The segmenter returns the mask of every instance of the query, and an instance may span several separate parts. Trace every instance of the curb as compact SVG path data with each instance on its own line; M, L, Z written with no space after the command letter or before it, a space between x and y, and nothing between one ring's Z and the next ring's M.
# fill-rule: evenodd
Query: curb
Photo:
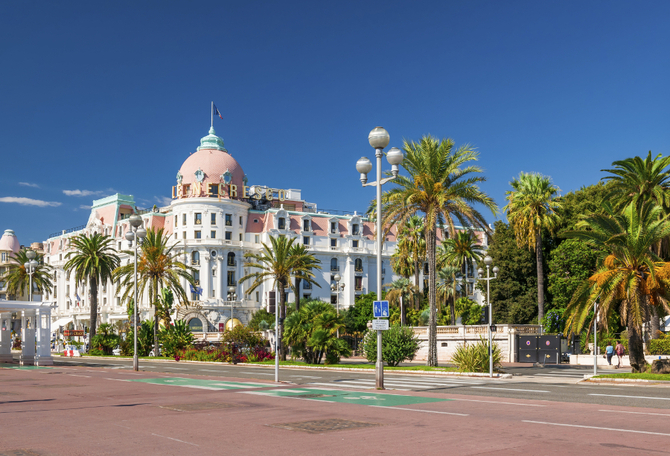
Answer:
M481 377L490 378L488 373L447 372L433 371L399 370L385 370L384 374L403 374L449 376L462 377ZM349 371L374 373L376 369L360 368L331 367L323 366L311 366L285 365L279 367L282 369L309 369L339 371ZM175 361L171 359L140 359L140 362L184 363L191 364L216 365L233 365L229 363L200 361L185 360ZM86 356L79 359L93 359L132 360L134 358L122 357L92 357ZM251 363L238 364L238 365L248 367L273 367L274 365ZM514 376L511 374L499 374L494 374L492 378L509 379ZM60 356L63 358L74 359L74 358Z
M619 378L595 378L592 374L584 375L584 379L579 382L598 383L630 383L634 384L638 383L647 384L665 384L670 385L670 381L666 380L655 380L641 379Z

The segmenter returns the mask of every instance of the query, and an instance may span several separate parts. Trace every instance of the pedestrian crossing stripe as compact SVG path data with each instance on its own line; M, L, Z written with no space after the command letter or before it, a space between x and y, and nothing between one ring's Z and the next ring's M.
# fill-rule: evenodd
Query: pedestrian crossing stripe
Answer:
M368 392L359 392L328 389L304 388L298 388L294 389L281 389L247 392L243 393L275 397L283 397L314 400L328 402L357 404L373 406L391 407L427 403L442 402L451 401L451 399L435 398L412 396L389 394L383 394Z
M159 378L137 379L131 379L128 381L154 384L168 386L176 386L200 389L217 390L232 390L239 389L258 388L272 386L269 384L248 382L234 382L198 379L173 377L171 378L161 377Z

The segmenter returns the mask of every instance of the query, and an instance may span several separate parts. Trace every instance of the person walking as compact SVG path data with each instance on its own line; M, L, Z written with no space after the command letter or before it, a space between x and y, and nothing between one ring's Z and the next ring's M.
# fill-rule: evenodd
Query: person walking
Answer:
M606 347L606 354L607 360L609 365L612 365L611 360L614 354L614 348L611 343L609 341Z
M621 367L621 362L623 355L624 357L625 350L623 344L619 340L615 348L615 352L618 358L618 363L616 367L618 368Z

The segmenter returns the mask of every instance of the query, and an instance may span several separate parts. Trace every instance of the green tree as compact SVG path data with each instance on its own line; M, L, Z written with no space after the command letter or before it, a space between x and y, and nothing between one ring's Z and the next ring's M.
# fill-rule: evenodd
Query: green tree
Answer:
M301 282L305 280L313 286L322 287L312 278L304 279L304 275L302 271L312 268L321 269L320 264L320 260L317 260L314 256L310 254L306 247L302 244L296 244L292 246L291 256L297 259L294 275L295 275L295 286L294 290L296 311L300 309L300 298Z
M423 214L425 218L426 249L428 261L428 270L430 318L429 345L427 361L428 366L437 366L436 311L436 253L438 224L446 227L452 236L456 234L456 222L463 226L470 225L487 229L486 221L481 213L472 206L478 203L496 213L497 207L493 200L478 187L478 183L485 181L480 168L476 166L466 166L469 162L478 160L478 153L468 145L455 149L453 140L447 139L441 141L430 136L424 136L419 143L405 141L404 146L405 155L402 166L407 172L408 176L399 176L393 182L395 187L384 193L382 198L384 221L383 226L402 225L413 215Z
M482 316L483 307L476 302L466 297L462 297L457 300L455 304L456 312L461 319L461 323L464 325L476 325L480 323Z
M535 256L527 249L518 247L513 229L507 224L498 220L494 225L494 231L487 252L492 258L494 263L500 270L497 279L490 281L490 297L494 316L493 321L498 323L513 324L525 324L533 322L537 314L537 281ZM477 287L486 294L486 283L480 282Z
M411 265L411 269L414 275L414 285L417 289L421 289L420 279L421 265L424 261L426 256L426 247L424 219L416 214L408 218L402 227L398 229L397 248L408 260ZM418 308L418 299L415 303L415 307Z
M596 249L583 241L576 239L568 239L550 252L548 264L549 271L548 278L548 291L552 298L549 308L557 311L561 316L578 287L596 271L598 258L604 251L600 249Z
M450 310L450 325L456 325L456 312L455 308L456 292L456 275L459 270L456 266L446 265L438 270L438 280L437 291L438 297L444 299L445 307L448 305Z
M415 296L419 294L418 289L406 278L402 278L388 284L384 286L389 288L385 298L388 300L390 305L398 305L400 308L400 316L401 326L405 325L405 310L406 303L411 301ZM406 296L407 301L403 301Z
M194 286L193 268L184 264L174 250L178 243L168 246L169 235L165 235L164 228L155 229L151 228L147 232L139 253L137 269L137 280L138 298L140 302L146 290L151 305L154 307L156 318L154 318L154 344L157 348L156 355L158 355L159 320L162 306L160 293L162 289L169 289L172 294L172 300L176 297L180 306L188 307L189 301L187 293L181 284L182 279ZM125 302L134 295L134 262L118 267L114 272L115 279L123 291L122 298ZM133 255L134 251L123 251L129 255Z
M5 282L7 287L7 291L9 295L18 295L27 296L29 287L30 277L26 270L25 264L30 261L26 255L27 249L21 248L16 254L12 254L10 258L11 260L4 275L0 278L0 282ZM33 273L32 279L33 283L33 290L37 290L41 295L45 292L51 293L53 287L51 279L51 266L44 263L44 256L36 252L35 260L38 264Z
M367 329L367 323L373 319L373 302L377 300L377 295L374 291L369 293L356 296L354 305L348 308L343 314L345 326L345 330L347 334L364 333Z
M258 331L262 329L261 322L265 322L266 329L271 327L275 322L275 315L269 312L265 308L261 308L256 311L253 315L247 326L254 331Z
M64 266L65 271L74 271L74 278L77 287L88 280L90 296L90 335L91 339L95 336L97 327L98 301L98 286L112 280L114 270L119 266L119 259L114 250L114 239L109 236L96 233L89 235L85 233L73 237L70 242L71 251L66 255L67 262Z
M382 332L382 361L393 367L406 360L413 360L419 348L420 341L411 327L405 327L394 325L387 330ZM377 358L377 336L376 331L368 331L365 336L364 341L364 349L366 357L369 362L375 362Z
M251 293L269 279L273 279L273 288L279 288L280 301L279 306L282 317L286 314L286 294L285 289L291 285L290 279L292 275L310 283L316 284L313 269L320 269L320 261L307 252L299 253L293 248L295 239L290 239L284 236L270 237L271 245L263 243L261 253L248 252L244 255L247 260L244 266L253 270L240 279L240 283L253 278L253 281L246 292ZM283 338L283 325L279 327L280 337ZM281 357L284 361L287 353L282 349Z
M504 208L507 214L508 221L514 230L518 246L535 250L536 256L537 286L538 321L541 321L544 316L544 269L542 235L543 230L553 231L557 221L556 211L562 204L555 199L560 189L551 183L550 178L537 173L527 173L521 172L518 178L513 179L510 183L513 191L506 192L508 204Z
M566 332L580 333L591 313L594 301L598 302L598 314L602 325L607 329L609 317L617 307L627 326L630 362L634 372L644 372L646 363L643 352L642 335L642 323L648 313L649 307L666 305L670 295L670 266L651 250L656 243L670 234L670 225L667 221L668 216L660 217L663 208L647 201L639 207L632 203L619 214L606 204L607 215L593 215L583 220L582 229L568 232L566 236L586 241L598 248L604 249L608 254L600 264L598 270L578 288L566 310L567 317Z

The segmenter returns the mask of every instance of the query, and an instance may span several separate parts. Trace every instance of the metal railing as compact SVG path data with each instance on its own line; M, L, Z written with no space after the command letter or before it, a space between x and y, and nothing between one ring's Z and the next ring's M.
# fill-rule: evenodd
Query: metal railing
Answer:
M81 225L79 226L58 232L50 234L48 238L51 238L59 236L77 231L83 230L87 226L85 225Z

